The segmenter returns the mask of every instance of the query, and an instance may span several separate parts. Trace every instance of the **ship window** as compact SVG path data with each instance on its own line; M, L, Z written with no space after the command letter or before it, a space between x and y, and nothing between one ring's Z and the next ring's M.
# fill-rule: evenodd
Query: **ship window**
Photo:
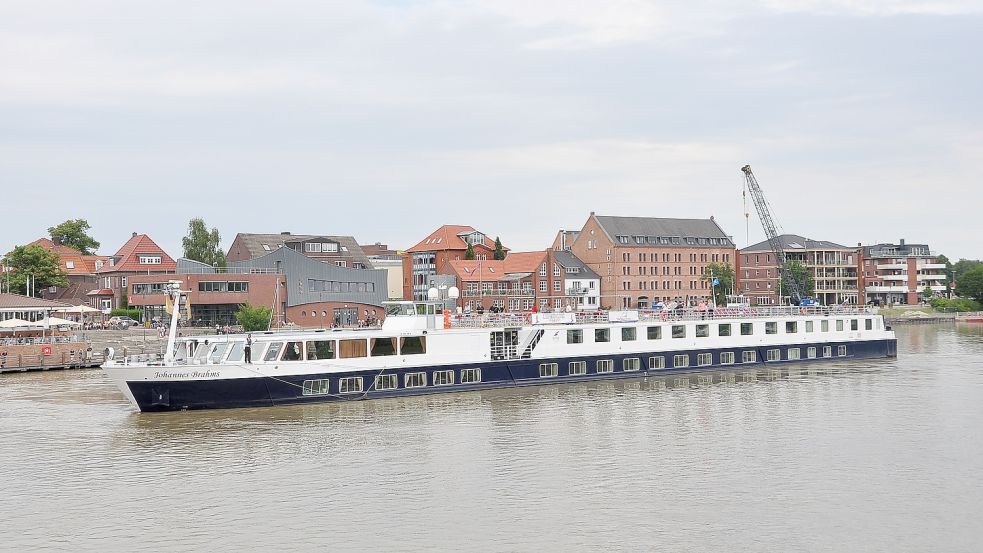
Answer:
M823 357L832 357L832 347L830 346L824 346L823 351Z
M601 373L609 373L613 372L613 360L598 360L596 363L596 372L600 374Z
M847 346L845 345L839 345L838 348L838 356L842 357L847 355Z
M812 359L816 358L817 356L817 348L815 347L808 347L807 350L807 358Z
M419 372L417 373L409 373L404 375L404 387L409 388L425 387L427 385L426 374L425 372Z
M426 354L426 337L422 336L411 336L409 337L404 337L400 339L400 351L402 355L407 355Z
M796 360L800 359L801 353L800 348L789 348L787 352L787 358L790 360Z
M398 388L398 379L396 374L383 374L381 375L377 375L374 380L374 388L377 390L389 390Z
M539 365L539 377L556 377L558 374L558 363L545 363Z
M649 358L649 369L661 369L665 368L665 358L662 356L654 356Z
M661 326L651 326L647 328L647 338L650 340L655 340L662 338Z
M702 353L698 355L698 366L707 366L712 364L712 353Z
M328 341L308 341L306 351L308 360L335 359L335 342L332 340Z
M836 320L836 330L839 331L843 331L844 329L844 321L842 320Z
M636 340L636 327L621 327L621 337L622 341L632 341Z
M734 352L720 352L720 365L729 365L735 363L735 356Z
M329 393L329 379L319 379L317 380L305 380L303 384L303 395L307 396L310 395L321 395Z
M696 327L696 337L709 337L709 324L697 324Z
M302 359L302 342L288 342L282 356L282 361L297 361Z
M577 361L568 363L568 375L572 376L579 375L585 375L587 371L586 370L586 361Z
M229 345L228 343L218 343L213 350L209 356L209 362L213 363L217 363L221 362L222 358L227 350Z
M583 343L583 330L579 329L572 329L567 331L566 339L568 344L576 344Z
M873 320L871 319L865 319L865 329L868 330L872 330L873 328Z
M718 324L718 336L732 336L731 324Z
M461 369L461 384L480 383L481 381L481 368L471 368L469 369Z
M631 371L638 371L640 368L640 358L627 358L622 360L622 370L630 372Z
M391 356L396 354L396 337L388 337L384 338L371 338L371 357L384 356Z
M672 325L672 338L686 338L686 329L685 325Z
M610 329L606 328L595 329L595 342L610 342Z
M805 332L808 333L814 332L814 321L806 321L805 324Z
M853 331L857 331L858 329L858 321L857 319L853 319L849 322L851 322L851 330Z
M766 334L777 334L777 322L766 322L765 325L766 330Z
M284 344L281 342L275 342L270 344L263 359L265 361L273 361L277 359L282 348Z
M767 361L779 361L781 358L781 353L780 349L771 349L767 350Z
M347 340L339 340L339 346L340 358L350 358L367 357L367 343L365 339L349 339Z
M793 321L787 321L786 324L786 328L785 332L789 334L796 333L797 333L797 322Z
M439 386L450 385L454 384L454 370L444 370L442 371L434 371L432 375L432 381L434 385Z
M757 361L756 351L742 351L742 363L756 363Z
M228 357L227 362L231 363L236 362L242 362L244 359L244 342L240 341L232 342L231 350Z
M673 367L685 367L689 366L689 354L684 354L682 355L674 355L673 362Z
M341 393L357 393L363 391L363 377L343 377L338 380L339 385L338 392Z
M827 320L822 320L821 323L821 331L824 332L829 332L829 321Z
M753 323L741 323L741 335L744 336L753 334Z

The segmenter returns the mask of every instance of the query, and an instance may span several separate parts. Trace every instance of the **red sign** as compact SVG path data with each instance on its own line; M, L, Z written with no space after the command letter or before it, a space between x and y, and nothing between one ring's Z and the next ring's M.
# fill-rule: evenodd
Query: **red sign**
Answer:
M43 346L42 349L42 354L45 356L49 356L52 354L52 350L51 346Z

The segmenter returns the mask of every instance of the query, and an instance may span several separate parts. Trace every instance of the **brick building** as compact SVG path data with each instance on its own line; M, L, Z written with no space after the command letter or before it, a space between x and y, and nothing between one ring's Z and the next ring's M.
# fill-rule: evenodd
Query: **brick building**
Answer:
M130 276L130 304L143 309L145 319L159 318L166 321L164 287L168 280L177 279L183 281L182 289L189 290L188 301L191 313L183 315L199 325L235 324L234 315L242 304L267 306L274 311L274 320L280 323L291 323L310 328L352 325L384 317L382 302L387 299L385 270L356 269L323 262L304 255L291 248L278 248L259 258L229 263L229 267L218 269L190 260L180 259L176 274Z
M528 312L535 308L541 311L570 309L575 311L597 309L600 295L600 278L570 252L556 252L550 249L542 251L509 253L505 260L447 260L437 271L438 277L451 276L453 281L439 280L448 285L456 285L460 291L457 307L469 311L498 309L513 312Z
M592 212L570 247L570 251L600 276L602 308L647 308L658 301L698 302L709 300L711 293L710 286L700 278L711 261L735 265L736 251L733 241L713 219L672 219L666 218L599 216Z
M131 237L96 273L98 287L87 293L90 306L106 311L122 306L122 296L128 293L130 277L141 275L172 274L176 271L176 262L147 235L134 232Z
M403 298L415 300L426 299L427 292L431 286L439 268L444 267L447 262L464 260L467 247L471 243L476 260L494 260L495 240L470 226L460 225L443 225L405 252L402 257L403 271ZM502 248L507 252L508 248Z
M858 246L858 267L860 271L865 303L913 305L919 303L919 296L927 287L935 294L945 293L945 265L937 262L936 257L927 244L907 244L903 238L898 244L885 243L868 246Z
M67 275L69 284L66 288L54 287L45 288L41 292L44 299L60 301L75 305L88 303L89 299L88 293L100 287L96 272L109 262L109 256L91 255L85 255L73 248L47 238L43 238L33 241L27 246L35 245L59 255L59 266Z
M796 235L786 234L778 237L788 260L800 262L813 276L815 284L815 295L821 304L828 305L847 303L855 305L858 301L858 284L857 253L855 249L831 242L814 240ZM777 261L768 240L740 249L736 273L739 291L755 305L769 305L788 304L788 290L780 290L780 274ZM780 294L787 299L780 300Z

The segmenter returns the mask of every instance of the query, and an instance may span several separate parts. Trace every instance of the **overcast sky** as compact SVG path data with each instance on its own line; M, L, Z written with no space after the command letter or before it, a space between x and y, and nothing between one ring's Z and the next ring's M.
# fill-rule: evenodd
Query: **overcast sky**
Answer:
M849 245L890 241L926 242L951 258L982 257L980 208L983 204L983 2L955 0L680 0L303 1L36 0L0 3L0 182L5 202L1 250L44 236L48 227L69 218L87 218L104 255L113 253L134 231L147 233L177 258L189 218L199 216L221 231L226 249L237 232L352 234L362 243L381 241L405 249L443 223L471 224L515 249L544 249L559 228L580 229L590 211L610 215L716 218L741 247L764 238L756 213L745 225L741 166L750 162L784 231Z

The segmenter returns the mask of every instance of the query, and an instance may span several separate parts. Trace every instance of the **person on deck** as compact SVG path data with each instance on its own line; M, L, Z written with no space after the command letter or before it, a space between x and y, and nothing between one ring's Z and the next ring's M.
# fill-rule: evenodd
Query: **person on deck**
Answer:
M244 359L246 364L251 364L251 347L252 343L251 334L247 334L244 350Z

